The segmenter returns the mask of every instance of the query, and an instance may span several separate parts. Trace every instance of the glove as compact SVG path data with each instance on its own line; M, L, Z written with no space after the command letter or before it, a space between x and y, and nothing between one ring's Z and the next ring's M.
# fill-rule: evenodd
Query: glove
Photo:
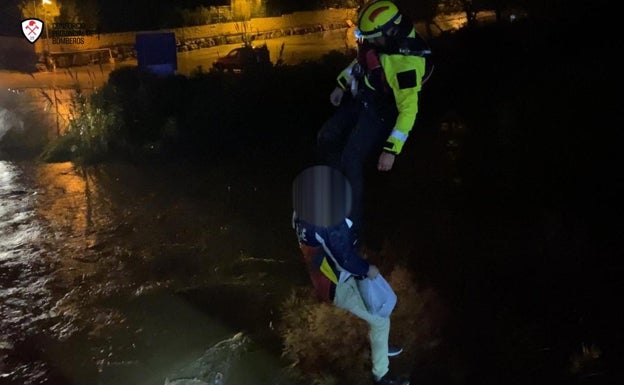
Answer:
M342 98L344 94L344 90L340 87L336 87L331 93L330 96L330 100L331 104L335 106L339 106L341 102Z

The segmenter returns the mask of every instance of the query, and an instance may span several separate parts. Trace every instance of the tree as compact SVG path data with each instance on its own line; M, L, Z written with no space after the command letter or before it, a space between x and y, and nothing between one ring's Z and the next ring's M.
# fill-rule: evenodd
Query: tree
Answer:
M476 19L477 11L474 6L474 1L472 0L461 0L462 5L464 13L466 14L467 26L470 27L474 26L476 23Z
M23 19L20 14L20 9L18 8L19 0L3 0L0 4L0 15L2 15L2 20L0 23L0 36L22 36L21 28L19 27L21 18Z
M282 14L290 13L298 11L314 10L323 8L321 0L300 0L296 1L290 0L267 0L266 4L267 16L279 16Z
M18 6L21 12L24 19L29 18L35 17L41 19L47 18L48 23L52 23L60 14L60 10L58 0L45 0L45 4L43 0L22 0Z
M364 0L321 0L319 5L323 8L358 8L362 6L366 1Z
M60 6L60 14L57 20L60 22L81 23L85 23L89 29L95 28L99 23L98 14L99 10L98 5L96 0L62 0L62 4Z
M407 15L415 22L424 22L426 26L428 35L432 37L431 25L434 24L434 19L438 13L438 6L440 2L439 0L421 0L417 1L409 0L396 0L396 4L403 13Z

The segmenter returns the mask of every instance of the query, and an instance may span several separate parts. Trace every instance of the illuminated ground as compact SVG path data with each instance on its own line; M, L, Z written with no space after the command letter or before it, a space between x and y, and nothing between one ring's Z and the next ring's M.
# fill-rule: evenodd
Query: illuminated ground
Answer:
M85 87L100 86L106 82L111 71L119 66L136 65L136 59L119 63L115 66L110 64L75 67L70 69L59 69L54 72L41 72L30 74L11 71L0 71L0 87L5 88L71 88L76 82ZM284 43L283 60L286 64L295 64L303 60L313 60L334 49L340 50L345 48L346 29L327 32L296 36L291 36L266 41L271 54L271 62L276 63L280 49ZM217 57L225 55L232 49L241 45L237 43L212 47L178 54L178 70L180 74L188 75L200 65L205 70L210 69L212 63ZM264 44L265 41L257 41L257 45Z

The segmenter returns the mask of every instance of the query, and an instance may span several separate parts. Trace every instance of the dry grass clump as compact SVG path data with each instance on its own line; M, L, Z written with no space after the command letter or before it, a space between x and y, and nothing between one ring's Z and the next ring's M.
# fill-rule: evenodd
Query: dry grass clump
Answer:
M602 350L597 346L593 344L589 345L589 346L583 343L581 347L581 350L573 353L570 358L570 362L569 371L573 374L579 374L585 372L591 372L592 368L597 365L602 355Z
M368 337L368 326L366 322L345 311L327 303L318 303L308 288L299 288L292 291L289 297L283 302L281 311L282 319L279 327L283 342L283 358L292 363L291 368L304 383L316 385L347 384L365 384L371 382L370 347ZM402 267L397 267L386 277L398 296L397 304L391 316L391 327L390 344L402 345L406 352L401 356L413 362L416 345L425 344L435 338L435 320L439 319L438 314L432 316L427 314L428 309L435 309L428 303L437 299L431 291L420 292L409 271Z
M370 349L368 343L368 328L365 322L347 312L328 303L318 303L309 290L305 289L292 290L291 294L282 305L282 319L280 330L283 340L283 356L292 363L291 367L302 379L309 378L316 378L315 382L310 380L309 384L328 385L340 382L340 377L345 377L365 381L370 379Z
M439 343L443 325L448 315L442 300L433 288L420 288L415 281L411 272L403 267L396 267L389 275L387 279L397 295L398 300L391 317L390 344L403 346L404 350L401 358L417 365L422 358L426 358L428 351Z

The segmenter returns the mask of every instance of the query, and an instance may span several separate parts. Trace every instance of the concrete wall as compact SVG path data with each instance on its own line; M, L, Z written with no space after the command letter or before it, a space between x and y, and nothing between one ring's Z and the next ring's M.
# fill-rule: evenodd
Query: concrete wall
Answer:
M246 30L252 34L262 34L273 31L282 31L286 34L289 29L322 26L346 26L346 20L354 20L356 13L356 9L328 9L330 10L317 11L297 12L279 17L263 18L254 18L247 22L231 22L165 30L174 32L177 39L182 41L187 40L240 34ZM50 38L50 52L76 51L88 49L107 48L122 45L134 45L136 32L125 32L123 33L114 33L89 36L84 36L84 44L54 44ZM41 53L45 48L47 43L45 38L40 38L35 44L36 52Z

